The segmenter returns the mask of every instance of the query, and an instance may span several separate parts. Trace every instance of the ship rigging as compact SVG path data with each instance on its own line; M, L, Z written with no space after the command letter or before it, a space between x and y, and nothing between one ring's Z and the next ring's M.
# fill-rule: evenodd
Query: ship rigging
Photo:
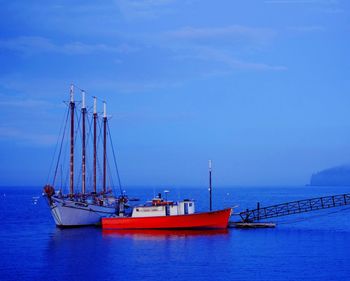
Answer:
M112 142L108 120L106 102L103 100L103 115L99 114L97 110L97 98L93 96L93 106L92 110L86 106L86 94L84 90L81 90L82 100L77 102L74 98L74 85L70 86L70 100L67 104L67 112L62 127L54 158L56 162L55 168L49 174L53 172L52 181L44 186L44 194L50 207L52 215L57 226L72 226L91 225L100 223L101 218L114 213L117 202L120 198L116 198L113 191L114 184L111 166L111 161L108 161L108 147L113 157L114 172L121 195L118 197L124 197L122 190L114 148ZM66 167L68 162L66 158L69 153L69 168ZM80 103L81 109L76 108ZM102 142L102 150L99 149ZM102 158L102 166L99 160L100 160ZM80 157L81 161L77 161Z

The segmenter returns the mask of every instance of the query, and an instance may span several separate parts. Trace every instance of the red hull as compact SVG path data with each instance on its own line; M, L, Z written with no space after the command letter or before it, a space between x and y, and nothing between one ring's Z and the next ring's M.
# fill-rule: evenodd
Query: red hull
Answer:
M124 217L106 218L102 218L102 228L105 229L223 229L227 228L229 219L231 212L231 208L212 212L199 213L184 215L165 216L151 217Z

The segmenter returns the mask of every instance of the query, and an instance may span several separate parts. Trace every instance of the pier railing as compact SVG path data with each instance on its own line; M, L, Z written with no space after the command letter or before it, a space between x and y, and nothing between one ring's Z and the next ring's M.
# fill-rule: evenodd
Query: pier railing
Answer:
M285 216L295 214L304 213L318 210L350 205L350 194L343 194L337 195L327 196L316 198L294 201L273 205L265 207L260 207L259 202L256 209L249 210L249 209L240 213L240 216L243 222L251 222L258 221L271 218Z

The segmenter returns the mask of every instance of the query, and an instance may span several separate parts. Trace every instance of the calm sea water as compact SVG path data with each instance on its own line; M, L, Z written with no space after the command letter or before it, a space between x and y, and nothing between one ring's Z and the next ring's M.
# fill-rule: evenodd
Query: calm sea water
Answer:
M0 192L0 280L235 280L350 280L350 207L337 208L303 215L280 218L276 229L212 231L169 231L103 232L100 228L90 227L75 229L57 229L54 224L45 201L41 197L35 205L33 197L41 195L41 188L11 188L1 187ZM216 208L239 205L238 210L255 207L257 200L263 205L324 195L350 193L350 187L299 187L269 188L265 187L237 188L217 188L214 193L214 204ZM184 188L170 190L169 199L196 198L198 209L205 210L208 204L207 192L205 188ZM138 196L142 199L150 199L158 189L130 188L128 192L130 196Z

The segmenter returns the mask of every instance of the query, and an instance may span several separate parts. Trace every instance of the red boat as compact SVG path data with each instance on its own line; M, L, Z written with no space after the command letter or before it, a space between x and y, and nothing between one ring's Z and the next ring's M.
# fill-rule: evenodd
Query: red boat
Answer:
M124 216L124 214L120 214L113 217L108 217L102 218L102 228L105 229L227 229L229 218L231 214L231 208L216 211L208 212L195 213L194 201L190 200L186 200L178 202L169 201L165 201L160 198L157 198L152 200L151 204L134 207L131 216Z
M216 211L212 211L212 198L211 194L212 190L211 183L211 160L209 160L209 181L210 203L210 212L195 213L195 204L193 200L185 200L177 202L163 200L159 192L158 197L157 197L143 205L133 207L132 212L127 213L125 212L128 199L124 196L119 197L118 204L117 213L110 217L106 217L102 218L102 228L105 230L116 230L127 229L131 230L144 229L227 229L229 220L231 213L231 208ZM170 191L164 191L166 194Z

